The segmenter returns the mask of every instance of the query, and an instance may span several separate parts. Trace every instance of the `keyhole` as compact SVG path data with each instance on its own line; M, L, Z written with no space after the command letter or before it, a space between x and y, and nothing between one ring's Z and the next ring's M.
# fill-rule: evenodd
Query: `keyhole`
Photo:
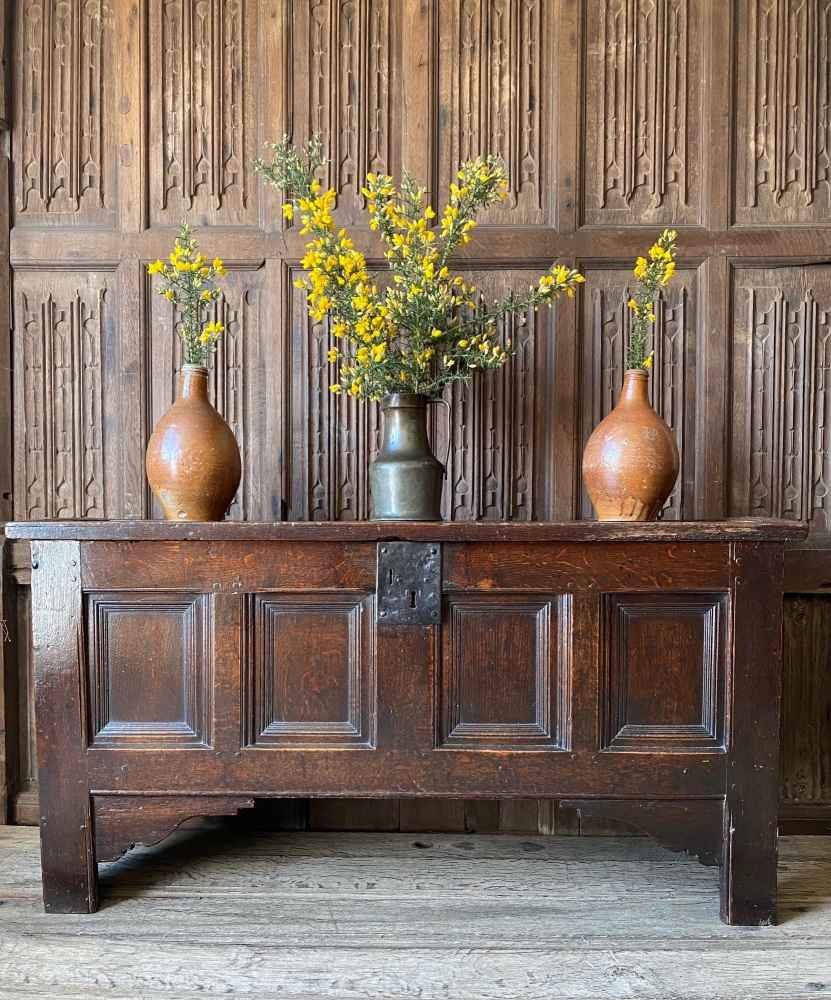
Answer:
M389 572L389 586L392 587L394 583L394 574L392 569L390 569Z
M416 591L410 591L409 594L410 598L410 602L409 607L414 610L417 606L416 599Z

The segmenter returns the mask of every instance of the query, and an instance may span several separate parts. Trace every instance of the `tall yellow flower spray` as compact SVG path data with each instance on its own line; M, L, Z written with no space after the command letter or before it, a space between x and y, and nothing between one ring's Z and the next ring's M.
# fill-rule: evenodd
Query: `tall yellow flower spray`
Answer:
M654 305L658 290L667 284L674 274L676 265L674 260L676 231L665 230L649 251L649 258L638 257L634 271L635 276L638 280L638 289L635 296L629 300L628 304L633 314L633 320L627 352L627 369L647 369L651 367L655 351L646 356L646 344L649 326L655 322Z
M205 322L205 314L211 303L220 298L221 292L216 283L216 278L227 274L222 259L216 258L211 262L200 252L192 228L184 220L167 264L160 259L148 265L148 273L161 275L161 280L155 289L176 307L179 317L177 325L183 344L186 363L205 365L209 354L215 351L217 342L225 327L217 321Z
M371 228L380 234L393 281L391 287L380 289L369 272L366 261L343 229L337 230L332 214L337 199L334 189L323 191L314 173L325 163L320 135L314 137L301 154L285 136L272 145L273 162L254 161L266 181L290 194L282 212L291 219L299 212L303 225L301 232L313 236L301 263L307 275L295 283L307 291L309 313L318 322L328 314L335 343L328 356L336 372L332 392L346 392L360 399L377 399L396 392L436 396L454 382L466 382L478 370L500 368L513 352L510 341L499 342L498 320L551 304L564 291L571 295L583 277L574 270L556 265L525 293L512 293L491 303L460 275L451 275L449 264L454 249L470 241L477 211L505 197L506 180L501 162L493 155L462 164L439 223L434 228L435 210L425 203L427 193L406 172L399 191L389 176L368 174L363 192L369 208Z

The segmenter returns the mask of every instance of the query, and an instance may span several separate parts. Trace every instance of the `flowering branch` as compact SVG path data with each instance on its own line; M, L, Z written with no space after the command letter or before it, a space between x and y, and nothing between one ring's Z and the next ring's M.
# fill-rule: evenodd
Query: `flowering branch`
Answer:
M210 265L205 255L198 252L197 242L188 223L183 221L167 265L160 259L148 265L148 274L160 274L162 279L155 288L157 292L173 303L179 314L177 325L183 342L186 363L205 365L209 353L215 352L217 342L224 329L221 323L213 321L204 325L204 314L210 304L218 299L222 293L215 283L215 279L227 273L222 260L216 257Z
M290 220L299 211L303 233L313 236L301 263L307 275L294 283L307 291L308 314L319 322L328 314L336 344L329 350L328 361L338 366L338 377L329 388L364 399L377 399L392 393L416 393L434 397L454 382L467 382L476 370L502 367L513 351L510 342L496 343L497 323L502 317L549 305L563 292L570 294L584 278L575 271L555 266L523 295L510 294L491 304L459 275L451 276L448 261L457 247L470 241L477 211L505 197L506 180L501 162L494 156L463 163L441 218L439 237L431 224L437 213L425 203L426 191L406 172L399 192L389 176L369 173L362 191L368 202L371 228L379 233L392 275L392 286L380 290L369 274L365 259L342 229L337 230L332 213L337 199L334 189L323 191L314 174L325 163L320 136L315 136L301 154L286 137L271 145L273 161L255 160L255 167L266 181L289 193L282 213Z
M653 362L654 350L646 357L646 345L648 325L655 322L655 316L653 312L654 303L658 290L667 284L674 274L676 265L674 260L676 231L665 230L661 236L649 251L649 260L643 257L638 258L633 272L638 279L638 290L635 297L629 299L628 306L633 312L633 325L631 330L626 363L628 369L649 369Z

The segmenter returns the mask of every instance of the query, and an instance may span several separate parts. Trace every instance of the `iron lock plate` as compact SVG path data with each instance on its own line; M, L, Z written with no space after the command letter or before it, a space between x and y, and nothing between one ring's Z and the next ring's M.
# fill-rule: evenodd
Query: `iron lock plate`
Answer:
M396 542L378 542L377 553L376 601L376 621L380 624L437 625L441 620L441 544L395 541Z

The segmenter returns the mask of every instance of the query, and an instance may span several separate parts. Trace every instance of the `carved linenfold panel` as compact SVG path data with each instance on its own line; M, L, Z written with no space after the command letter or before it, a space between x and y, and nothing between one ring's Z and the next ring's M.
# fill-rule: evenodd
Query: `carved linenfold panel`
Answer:
M183 216L214 224L255 225L258 219L251 159L255 154L254 111L260 74L252 60L251 48L258 31L258 5L250 0L154 0L151 6L150 65L159 68L151 74L150 109L151 128L161 140L153 146L150 167L151 190L150 209L152 223L177 226Z
M232 428L243 458L243 473L240 486L226 516L233 520L245 520L251 518L251 506L260 500L251 496L252 466L260 452L259 443L250 441L248 435L251 426L247 414L251 363L260 337L263 285L264 277L261 271L230 271L222 280L223 295L211 308L208 320L219 320L225 328L213 357L209 359L209 394L212 402ZM181 339L173 328L178 319L173 309L153 288L153 280L148 275L146 296L151 307L151 324L147 379L150 386L151 430L175 399L183 356Z
M655 349L654 365L649 376L651 403L673 430L682 456L682 472L661 513L663 519L680 519L686 514L688 485L693 481L694 452L686 429L693 426L694 389L690 368L695 349L697 280L695 271L677 271L672 282L661 291L654 307L655 321L646 349ZM582 438L579 459L592 430L617 404L623 379L632 314L627 304L637 286L632 271L588 269L586 290L583 296L583 335ZM592 507L583 488L580 517L592 517Z
M440 203L461 162L491 153L502 157L509 181L507 200L481 213L480 222L538 225L550 223L553 174L552 137L554 96L549 56L553 45L551 21L554 6L544 0L449 0L441 5L441 30L439 38L439 117L443 124L437 136L439 160L436 198Z
M826 223L831 213L831 0L739 0L736 17L737 45L746 57L737 61L736 107L734 116L736 164L734 173L735 221L740 224L797 223Z
M304 294L292 286L291 331L291 425L294 429L288 448L291 457L288 477L288 518L306 520L362 520L370 517L371 507L367 468L381 445L381 419L377 404L358 402L351 397L332 393L328 387L336 379L335 367L326 360L331 341L328 322L319 323L309 318Z
M536 414L551 412L551 380L547 375L552 342L553 309L505 320L502 335L512 341L517 353L501 371L484 373L466 388L456 387L447 395L451 405L451 443L443 501L443 517L455 520L530 520L541 515L540 480L550 472L539 463L551 461L552 420L536 420ZM329 391L337 370L326 360L330 342L327 324L308 319L304 293L293 288L291 369L293 398L291 408L292 437L289 482L289 519L354 520L372 516L367 467L380 447L383 424L378 408ZM470 277L490 301L510 289L529 285L528 271L473 272ZM447 417L444 407L431 413L433 449L441 462L447 454Z
M249 745L330 745L372 746L375 723L375 676L374 645L370 634L373 596L342 590L337 593L256 594L246 610L251 619L244 670L246 691L243 696L250 708L247 721Z
M295 141L304 142L315 132L322 132L328 164L323 169L322 182L338 191L337 219L344 224L368 224L364 197L360 194L367 172L400 175L400 165L394 148L401 125L393 114L394 103L391 87L394 36L403 5L381 0L302 0L294 5L293 34L294 76L309 81L306 87L295 89L293 116Z
M451 597L445 606L440 686L439 747L495 749L526 746L559 748L565 745L565 726L568 715L568 688L570 673L570 601L565 597L556 602L531 595L479 594L470 591L464 598Z
M831 534L831 280L827 267L782 269L737 269L734 283L733 350L735 359L733 389L736 404L733 423L731 515L773 516L809 522L809 544L816 544Z
M19 416L15 436L15 516L22 519L92 517L105 517L103 353L106 327L112 324L112 275L93 272L51 274L47 283L38 272L16 272L14 296L15 378L14 392Z
M455 520L529 520L541 517L544 501L539 481L546 473L540 462L550 463L553 450L550 445L553 426L547 417L552 408L550 380L544 376L553 354L554 308L506 319L501 325L503 339L510 340L517 354L500 371L488 372L473 381L466 389L455 387L452 396L452 435L444 499L444 517ZM513 271L472 273L471 277L490 302L510 288L521 289L530 283L527 272ZM440 435L437 452L443 461L446 444Z
M586 26L584 60L587 117L584 150L585 189L584 220L585 224L693 224L701 220L700 121L702 54L707 34L701 30L701 0L602 0L585 4Z
M720 749L724 742L724 693L726 660L728 599L726 593L682 593L608 595L604 600L602 641L604 681L600 684L603 694L604 747L611 750L660 748L662 752L685 751L696 748Z
M115 75L113 29L104 0L48 0L16 4L19 47L14 126L15 166L14 225L55 223L105 226L112 221L114 209L114 159L105 153L112 138L108 131L113 120L114 88L105 83Z
M210 646L206 631L210 625L205 596L162 592L142 593L110 592L87 595L86 635L89 682L90 743L94 746L134 744L145 745L209 745L213 683Z

